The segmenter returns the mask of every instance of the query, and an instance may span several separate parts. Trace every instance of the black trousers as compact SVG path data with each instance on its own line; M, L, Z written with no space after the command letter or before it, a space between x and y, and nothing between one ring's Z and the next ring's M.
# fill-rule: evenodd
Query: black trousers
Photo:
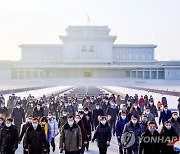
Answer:
M115 126L116 120L110 120L109 124L110 122L111 133L113 130L113 136L115 133Z
M16 128L17 126L18 132L20 135L21 125L22 124L15 124Z
M55 138L52 138L51 142L51 146L55 149Z
M104 148L100 147L99 148L99 154L106 154L107 152L107 147L102 147Z

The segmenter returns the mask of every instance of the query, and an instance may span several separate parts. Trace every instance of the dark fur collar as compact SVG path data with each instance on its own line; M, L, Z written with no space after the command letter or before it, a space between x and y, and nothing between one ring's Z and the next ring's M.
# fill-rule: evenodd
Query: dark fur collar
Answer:
M67 121L64 125L64 129L66 130L70 128L70 127ZM71 128L78 128L78 125L74 122L73 126Z

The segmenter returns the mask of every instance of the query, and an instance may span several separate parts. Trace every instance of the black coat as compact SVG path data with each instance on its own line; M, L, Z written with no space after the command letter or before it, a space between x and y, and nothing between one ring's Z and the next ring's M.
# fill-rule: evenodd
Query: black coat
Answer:
M8 114L8 108L6 107L0 107L0 114L4 115L2 116L7 116Z
M85 116L83 116L82 119L83 124L87 135L90 135L91 134L91 130L89 126L88 122Z
M107 122L105 123L107 124L103 125L100 123L97 128L93 137L92 141L94 141L96 138L97 140L98 147L100 147L104 148L109 146L105 143L108 141L110 142L111 140L111 130Z
M15 151L18 147L18 131L16 127L17 126L12 125L9 127L4 126L1 130L0 135L0 146L1 152L10 152Z
M25 122L25 115L24 110L21 106L19 109L15 107L12 112L11 116L15 124L22 124L22 121Z
M39 124L37 128L35 131L32 125L30 125L30 126L27 130L25 134L24 141L23 140L24 146L23 144L24 149L29 149L29 154L34 154L35 151L38 154L42 154L42 153L44 149L48 149L48 146L46 138L45 132L41 127Z
M144 154L160 154L161 146L161 144L159 143L147 142L147 138L149 137L150 138L154 138L158 137L156 138L160 137L160 135L158 131L154 131L153 135L152 136L151 132L147 129L142 135L139 146L139 154L142 154L143 149L144 150ZM153 142L153 139L152 140Z
M98 117L99 116L104 116L104 113L102 109L97 109L99 110L95 109L93 111L93 121L95 126L97 126L99 124Z
M163 126L162 130L161 131L161 136L165 138L166 140L167 137L171 139L169 140L171 140L176 137L178 138L174 128L172 126L170 130L168 130ZM173 146L168 146L168 142L164 143L162 145L162 154L178 154L173 150Z
M37 107L35 107L33 113L33 117L39 118L44 116L44 110L41 106L40 110L37 109Z
M106 114L111 116L110 122L112 119L112 121L116 121L118 114L119 111L117 106L113 106L112 108L111 104L107 109Z
M27 122L27 123L23 125L19 138L19 141L21 141L24 136L25 133L28 128L31 124L32 123Z

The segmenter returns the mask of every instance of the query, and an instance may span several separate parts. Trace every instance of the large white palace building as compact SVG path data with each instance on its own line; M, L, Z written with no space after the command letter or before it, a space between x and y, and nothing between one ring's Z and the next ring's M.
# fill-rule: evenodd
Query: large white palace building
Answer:
M0 79L40 79L49 78L53 79L64 78L127 78L152 79L180 79L180 61L156 61L154 55L154 51L157 46L152 44L113 44L117 36L113 36L109 35L110 29L106 26L68 26L67 30L66 28L67 35L63 36L59 36L63 43L64 44L23 44L19 46L22 51L21 61L0 61Z

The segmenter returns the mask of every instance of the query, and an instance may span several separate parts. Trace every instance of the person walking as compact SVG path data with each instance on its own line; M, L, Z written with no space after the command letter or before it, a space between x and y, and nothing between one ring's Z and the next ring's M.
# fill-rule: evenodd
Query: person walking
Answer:
M25 123L25 115L24 110L21 106L20 102L19 101L16 105L16 106L13 110L11 115L11 119L12 118L14 123L17 128L19 133L20 133L22 121L23 122Z
M75 123L74 118L73 116L69 116L68 119L67 123L65 123L61 129L60 136L60 144L59 142L60 153L64 152L63 151L64 149L65 153L66 154L78 154L79 150L81 150L82 146L82 135L80 127Z
M27 154L41 154L45 153L48 149L48 146L46 138L45 132L41 127L39 123L39 119L37 118L33 118L32 120L32 124L30 126L27 130L25 134L24 141L23 139L24 144L23 146L24 150L26 153Z
M146 131L142 134L139 146L139 154L159 154L161 153L161 143L159 142L155 142L158 141L159 138L160 140L160 136L161 137L159 133L156 129L156 123L153 121L149 121L147 125L148 125ZM152 140L156 138L157 140ZM150 142L147 142L147 138L148 140ZM144 153L143 152L144 150Z
M101 116L99 119L100 122L99 125L98 125L94 135L92 139L92 141L93 143L96 138L97 140L97 145L99 149L99 154L105 154L107 153L107 149L110 145L111 137L111 131L110 126L109 126L105 116Z
M134 134L130 137L133 137L134 135L135 140L133 145L129 147L125 148L124 152L126 152L126 154L132 154L133 151L134 154L138 154L139 138L141 135L141 129L140 125L138 121L138 117L136 115L132 115L131 119L132 120L128 122L124 127L123 134L130 133L132 132Z
M178 112L173 111L175 112L172 113L172 117L169 119L169 123L170 122L172 127L175 129L176 133L178 136L179 138L180 136L180 117L178 117Z
M129 121L127 115L127 113L123 111L120 112L120 117L116 124L116 136L118 141L119 149L119 153L122 154L123 154L123 147L121 143L121 139L122 133L124 129L125 123L126 125Z
M13 120L10 118L6 118L5 123L5 124L1 130L0 133L0 148L1 154L15 154L16 149L17 151L18 145L18 131L15 125L12 124Z
M44 116L44 110L41 106L41 104L36 104L38 105L34 108L33 113L33 117L40 118Z
M54 153L56 145L55 144L55 138L58 134L58 125L57 121L55 117L53 117L53 113L51 112L49 112L48 115L48 124L50 125L51 129L52 138L51 141L52 150Z
M19 144L21 142L24 136L26 131L28 128L32 123L32 116L30 116L26 118L26 122L23 126L21 132L19 136Z
M176 133L175 129L174 129L169 121L165 121L161 130L161 133L160 133L164 140L165 142L166 140L165 144L164 141L161 146L163 147L162 150L162 154L179 154L173 150L174 140L175 140L179 139Z
M50 145L52 138L52 134L51 127L48 123L48 119L44 116L40 118L40 125L43 130L44 130L46 137L48 148L46 148L46 153L49 153L50 151Z
M110 100L110 105L107 109L106 113L108 114L106 115L110 117L109 121L111 130L111 131L114 137L115 135L115 125L118 114L119 111L117 106L116 106L114 101L112 100L114 99Z
M80 127L82 135L82 147L79 151L79 154L84 154L85 149L85 145L86 146L88 141L87 132L83 122L83 119L81 119L80 115L76 115L75 118L76 125L77 123L79 127Z
M98 127L99 122L98 117L100 116L104 116L104 113L102 109L100 109L100 106L97 102L96 105L96 109L93 110L93 121L95 129L96 129L97 125Z
M166 105L164 105L164 107L163 111L161 111L159 119L159 124L160 126L162 120L162 123L164 126L164 122L169 120L170 119L172 115L170 110L168 110L168 106Z

